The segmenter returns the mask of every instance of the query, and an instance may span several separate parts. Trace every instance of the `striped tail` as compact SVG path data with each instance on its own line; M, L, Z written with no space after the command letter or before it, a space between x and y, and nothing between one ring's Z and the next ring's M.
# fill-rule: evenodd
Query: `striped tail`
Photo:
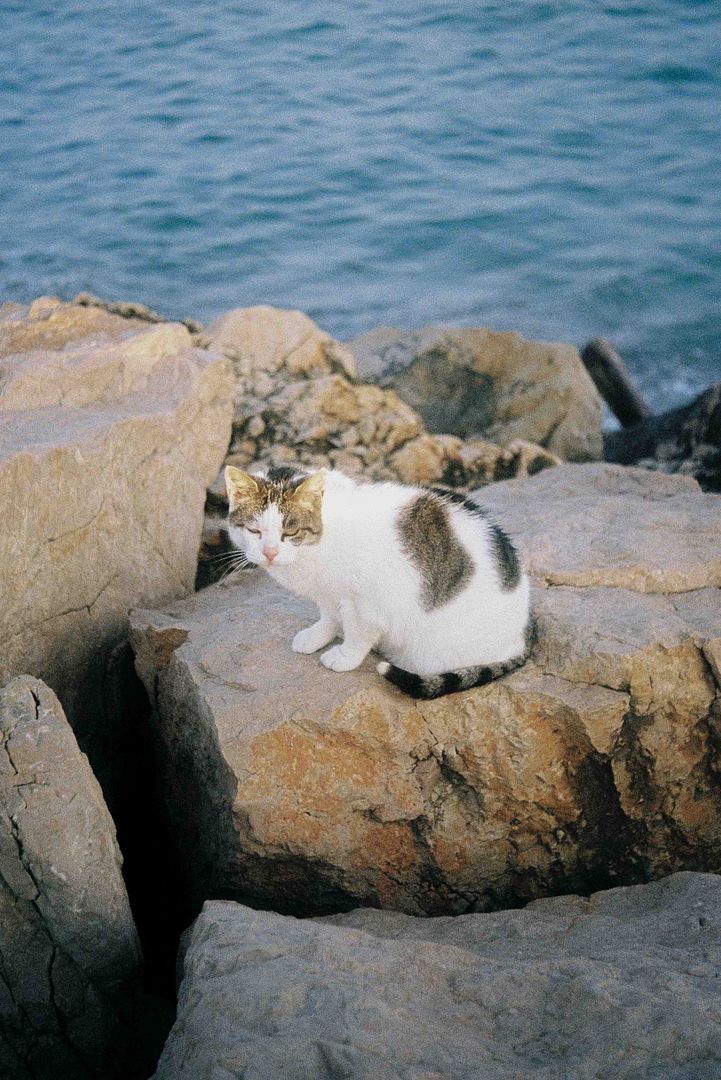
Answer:
M413 698L422 699L436 698L451 693L484 685L522 666L527 659L536 637L536 618L532 613L525 629L525 650L522 654L507 661L489 665L474 666L428 677L423 677L397 667L385 661L378 663L377 671L395 686Z
M526 661L527 653L501 663L469 667L428 677L423 677L395 666L385 661L378 663L377 671L399 689L413 698L430 699L484 685L520 667Z

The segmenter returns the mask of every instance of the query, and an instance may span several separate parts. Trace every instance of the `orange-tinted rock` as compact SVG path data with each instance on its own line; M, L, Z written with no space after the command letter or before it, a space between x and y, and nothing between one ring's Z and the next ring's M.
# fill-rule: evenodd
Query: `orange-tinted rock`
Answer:
M315 912L362 903L425 913L456 912L587 886L590 882L633 881L684 867L709 868L721 861L721 790L718 783L719 682L712 658L718 655L721 591L715 569L721 536L721 498L702 494L685 480L607 466L562 466L533 479L488 487L499 523L509 525L532 560L538 584L564 576L566 562L588 578L588 585L536 588L537 639L530 662L514 674L483 688L428 702L413 702L379 678L370 659L358 670L340 676L289 649L293 634L314 617L312 606L280 590L261 571L210 589L164 612L136 612L132 622L137 667L153 697L167 783L166 806L188 869L188 885L196 903L212 895L247 897L282 910ZM579 511L570 497L566 518L555 490L584 492L588 544L564 527ZM640 546L632 574L612 566L631 516ZM678 529L717 537L705 554L690 541L686 559L670 521L678 507ZM664 510L670 539L662 559L642 530ZM169 658L163 647L172 631L181 643ZM690 582L683 594L661 591L669 581L679 588ZM693 588L704 577L710 588Z

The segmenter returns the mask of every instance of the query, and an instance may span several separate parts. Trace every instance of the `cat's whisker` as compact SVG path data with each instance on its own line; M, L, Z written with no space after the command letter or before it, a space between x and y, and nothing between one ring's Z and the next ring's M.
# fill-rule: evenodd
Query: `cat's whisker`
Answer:
M251 564L246 562L238 565L232 565L228 568L225 571L218 579L219 583L225 581L229 578L242 572Z

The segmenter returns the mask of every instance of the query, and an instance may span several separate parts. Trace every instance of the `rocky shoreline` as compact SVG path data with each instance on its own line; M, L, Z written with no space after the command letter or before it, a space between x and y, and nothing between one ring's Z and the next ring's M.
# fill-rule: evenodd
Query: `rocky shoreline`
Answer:
M178 1017L158 1065L157 1078L198 1077L222 1067L227 1076L385 1079L594 1076L701 1078L721 1068L717 1035L721 973L721 517L718 386L666 418L635 414L625 430L603 433L603 401L575 348L484 330L373 331L347 344L335 341L301 313L261 307L230 311L209 325L167 322L141 305L107 303L85 295L68 304L51 298L0 306L0 583L0 1075L20 1079L149 1077L173 1019L173 958L185 927ZM223 465L259 461L336 467L371 478L460 487L485 503L518 543L533 579L537 637L528 664L495 684L432 702L412 702L379 679L370 663L340 678L286 645L306 614L302 604L253 571L223 577Z

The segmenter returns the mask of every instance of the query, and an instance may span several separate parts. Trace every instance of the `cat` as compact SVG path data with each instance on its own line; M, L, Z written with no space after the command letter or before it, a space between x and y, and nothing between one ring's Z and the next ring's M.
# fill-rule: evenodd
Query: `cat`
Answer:
M386 658L376 668L391 683L414 698L432 698L484 684L520 666L526 658L530 642L529 583L512 542L479 505L457 492L386 483L359 483L338 471L322 470L309 474L282 467L250 474L228 465L224 471L229 501L228 531L232 542L249 561L265 568L276 581L296 594L312 599L319 608L319 620L294 635L291 648L298 653L313 653L328 646L341 634L343 642L331 646L319 658L326 667L340 673L358 667L372 649Z

